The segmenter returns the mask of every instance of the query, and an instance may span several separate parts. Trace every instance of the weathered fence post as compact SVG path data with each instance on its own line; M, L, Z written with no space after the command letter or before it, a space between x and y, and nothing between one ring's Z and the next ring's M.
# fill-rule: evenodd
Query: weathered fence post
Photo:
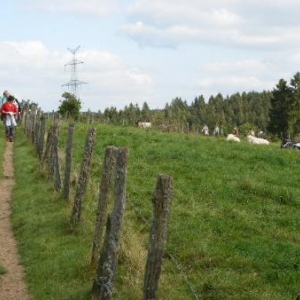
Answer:
M55 130L55 134L58 135L59 133L60 124L61 120L59 113L58 113L54 115L53 125Z
M116 166L115 204L111 217L108 217L107 227L105 241L103 246L98 264L96 277L94 280L92 288L92 295L94 299L109 300L112 294L114 285L115 274L117 266L118 255L120 247L121 235L121 231L122 227L126 201L126 181L127 175L128 153L128 148L122 148L118 150Z
M150 243L148 251L148 255L146 265L143 293L143 300L153 300L157 299L157 292L161 269L165 245L166 245L167 235L167 228L170 215L170 208L172 199L173 187L173 181L171 177L167 175L160 175L157 180L157 183L153 199L153 209L154 217L150 234Z
M59 122L56 122L54 126L53 127L52 135L50 141L50 150L48 164L48 177L49 179L53 179L53 176L58 174L59 170L58 151L58 142L59 126ZM59 179L60 183L60 187L61 185L61 179ZM59 175L60 177L60 172Z
M55 135L53 137L53 162L55 179L54 180L54 186L56 191L60 191L62 187L61 178L60 167L58 149L58 137L59 136Z
M71 220L74 224L78 224L80 220L82 208L82 202L85 194L89 176L91 162L94 145L95 139L96 130L94 128L90 128L92 129L89 129L86 141L85 148L84 156L82 164L76 189L76 191L73 208L71 219Z
M51 153L53 131L53 127L50 127L48 131L46 142L45 152L43 153L42 162L41 160L41 165L45 164L44 163L49 161L50 151Z
M36 108L35 106L33 110L32 108L31 117L32 119L31 120L30 139L33 144L34 144L35 136L35 129L37 116L36 113Z
M34 137L33 141L34 145L36 148L36 149L38 153L38 149L39 135L41 123L40 117L39 113L40 113L38 109L37 111L36 119L35 123L34 132Z
M38 150L39 159L42 160L43 157L44 145L46 123L46 119L44 115L41 118L41 124L39 133Z
M70 195L70 182L72 166L72 161L73 145L74 127L75 125L74 124L70 124L68 130L67 144L66 149L65 168L64 181L63 192L64 198L68 201L69 201Z
M54 151L53 148L54 150L53 144L54 146L54 140L56 135L55 134L55 129L53 126L53 130L52 130L49 142L49 150L47 159L47 163L48 179L53 179L54 171L55 171L53 155Z
M107 206L109 198L109 192L112 180L112 176L115 169L116 161L116 157L118 149L112 146L107 147L105 152L104 163L101 182L99 192L98 204L95 231L92 246L91 265L95 265L94 264L98 255L99 250L101 247L101 241L103 230L105 223L107 211Z

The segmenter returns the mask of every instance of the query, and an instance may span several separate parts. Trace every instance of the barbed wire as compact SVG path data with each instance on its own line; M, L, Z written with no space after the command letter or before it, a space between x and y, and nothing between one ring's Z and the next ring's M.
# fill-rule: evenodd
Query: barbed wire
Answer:
M189 281L188 276L187 276L178 260L169 252L166 253L166 254L177 268L180 274L183 278L185 282L188 286L191 292L194 297L194 299L199 300L199 298L197 295L196 290L193 284ZM137 215L146 225L150 227L151 226L151 222L150 222L146 219L138 208L138 207L134 205L134 203L130 200L128 201L131 206L133 210Z

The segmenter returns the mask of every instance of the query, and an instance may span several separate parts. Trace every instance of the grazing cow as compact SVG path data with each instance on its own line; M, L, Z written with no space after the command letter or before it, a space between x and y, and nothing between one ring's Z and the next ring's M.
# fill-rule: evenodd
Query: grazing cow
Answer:
M205 124L202 129L201 131L204 135L208 136L209 134L209 129L207 125Z
M151 128L152 125L151 122L138 122L138 127L141 128Z
M259 138L251 134L248 134L247 139L249 143L261 145L263 144L268 145L269 143L269 141L265 139L261 138Z
M297 142L293 140L288 138L284 138L282 141L281 146L282 149L286 149L290 148L293 149L300 150L300 143Z
M220 130L218 126L219 125L216 125L213 132L214 135L218 136L220 132Z
M228 141L240 142L240 139L236 136L233 134L228 134L227 138L225 139Z

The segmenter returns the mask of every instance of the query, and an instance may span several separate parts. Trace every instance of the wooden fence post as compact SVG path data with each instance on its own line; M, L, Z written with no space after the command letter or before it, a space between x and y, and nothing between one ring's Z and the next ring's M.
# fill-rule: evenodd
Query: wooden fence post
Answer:
M67 144L66 149L65 168L64 181L63 192L64 198L68 201L69 201L70 195L70 182L72 166L72 159L73 147L74 127L75 126L74 124L70 124L68 130Z
M47 163L48 173L48 179L53 179L55 169L54 164L54 141L56 136L55 133L55 129L53 126L53 131L50 133L52 133L50 137L49 144L49 150Z
M51 150L52 144L53 129L53 125L51 128L49 128L47 136L46 143L45 152L43 153L42 162L41 160L41 165L42 165L46 162L48 162L50 158L49 158Z
M80 220L82 208L82 202L85 194L89 176L91 162L94 145L95 139L96 131L94 128L90 128L92 129L89 129L86 141L85 148L84 156L82 164L76 189L76 191L73 208L71 219L71 220L74 224L78 224Z
M54 182L54 186L56 191L60 191L62 187L61 178L60 167L58 149L58 137L59 136L55 135L53 137L53 163L55 179Z
M34 144L35 134L35 129L37 116L36 113L36 109L34 109L31 114L32 119L31 120L31 126L30 139L33 144Z
M42 160L43 157L44 145L46 123L46 119L45 116L42 116L41 119L41 124L39 133L38 150L39 159Z
M145 274L143 292L143 300L153 300L157 299L157 292L161 269L165 245L166 245L167 235L167 228L170 215L170 208L172 199L173 187L173 179L167 175L160 175L157 180L157 183L153 199L153 207L154 219L151 227L150 238Z
M34 130L34 134L33 143L38 153L38 146L39 138L39 134L41 123L40 119L38 114L37 113L36 118Z
M59 177L60 177L59 169L58 154L58 142L59 126L59 122L57 122L53 127L52 135L50 141L50 150L48 164L48 177L49 179L53 179L53 176L58 174L59 172ZM61 189L61 179L59 178L59 182L60 188L58 189ZM57 179L58 178L55 178L55 182ZM58 181L54 184L58 183ZM57 185L56 188L58 187Z
M99 192L98 204L95 231L92 246L91 265L94 265L100 248L101 248L101 240L105 223L107 212L107 206L109 198L109 192L112 180L112 176L115 169L116 161L116 157L118 149L112 146L107 147L105 152L104 163L101 182Z
M92 295L94 299L109 300L111 297L113 291L117 262L121 239L121 231L122 227L126 201L126 183L128 159L128 148L122 148L118 150L116 166L115 204L111 217L108 217L107 227L105 241L103 246L98 264L96 277L94 280L92 288Z

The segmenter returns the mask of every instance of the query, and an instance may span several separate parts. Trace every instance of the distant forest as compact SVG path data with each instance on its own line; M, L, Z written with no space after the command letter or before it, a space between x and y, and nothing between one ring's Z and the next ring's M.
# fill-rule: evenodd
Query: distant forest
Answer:
M298 71L289 82L281 78L275 88L271 91L255 92L255 91L239 93L224 97L221 93L210 97L207 102L202 95L197 97L189 104L181 98L177 97L165 105L164 109L150 109L146 101L141 108L136 104L131 103L123 109L118 110L114 107L106 108L103 112L99 111L95 116L99 121L111 124L122 125L136 126L138 122L151 122L154 127L160 127L167 131L197 132L201 132L202 127L206 124L212 133L216 123L221 130L221 134L225 135L232 132L234 126L239 129L240 134L245 134L251 129L256 132L263 131L265 135L271 138L279 138L288 136L293 137L298 137L300 130L300 74Z

